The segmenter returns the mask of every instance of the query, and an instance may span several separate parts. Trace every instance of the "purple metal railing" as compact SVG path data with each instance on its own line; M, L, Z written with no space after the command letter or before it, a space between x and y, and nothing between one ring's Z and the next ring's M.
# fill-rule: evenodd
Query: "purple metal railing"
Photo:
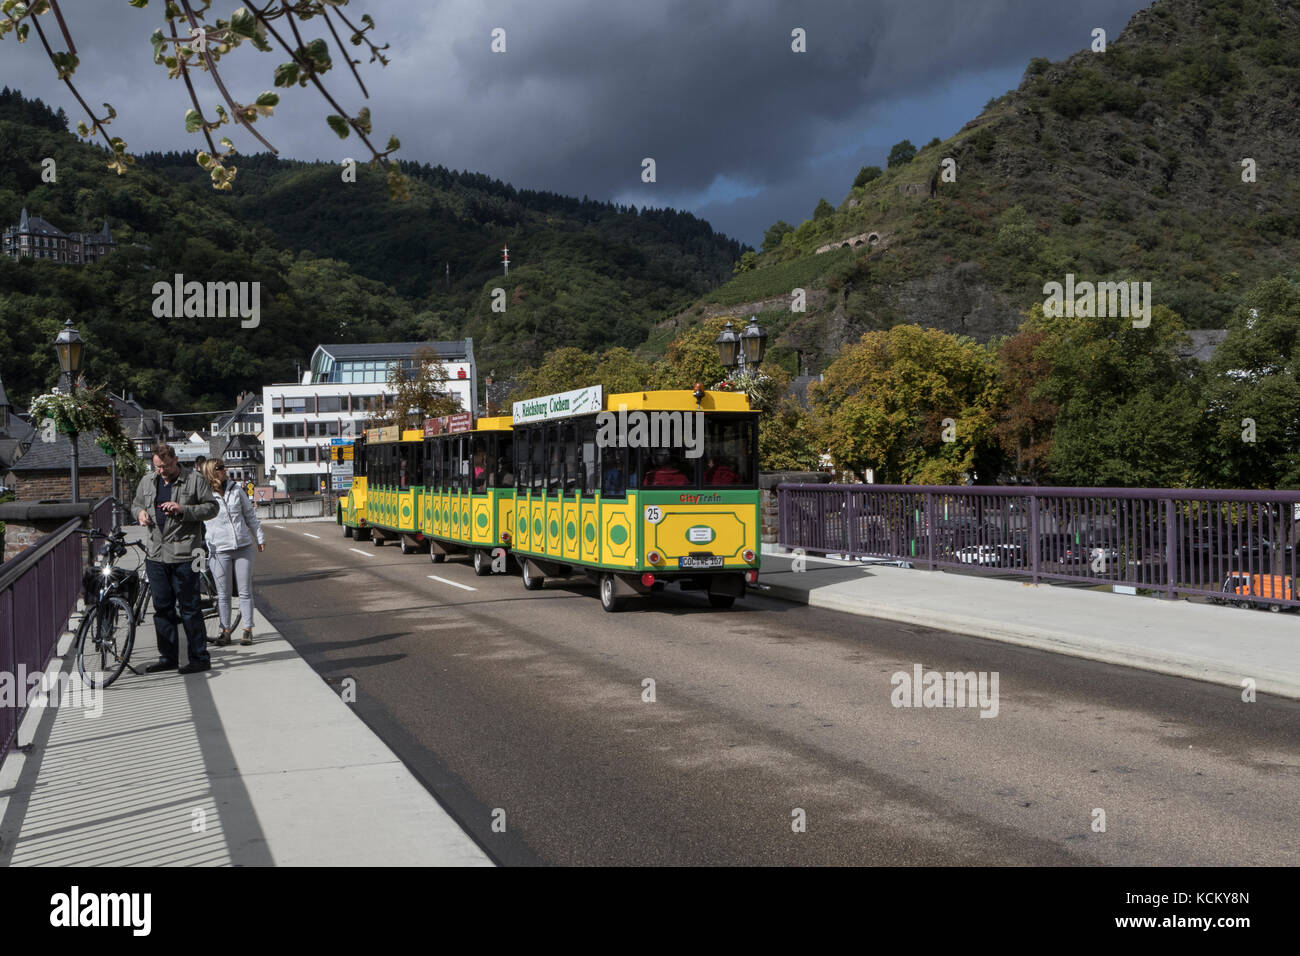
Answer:
M85 519L73 518L0 567L0 669L14 684L14 699L0 701L0 764L7 755L26 707L28 684L19 682L20 674L29 676L40 673L48 664L78 599L87 552L82 537L74 533ZM112 499L107 497L95 504L91 514L91 527L107 531L111 522Z
M783 484L778 486L779 544L807 552L910 561L926 568L958 567L1044 579L1122 585L1158 591L1166 596L1197 595L1280 608L1300 606L1294 591L1300 535L1300 491L1225 491L1166 489ZM1250 593L1235 593L1238 584Z

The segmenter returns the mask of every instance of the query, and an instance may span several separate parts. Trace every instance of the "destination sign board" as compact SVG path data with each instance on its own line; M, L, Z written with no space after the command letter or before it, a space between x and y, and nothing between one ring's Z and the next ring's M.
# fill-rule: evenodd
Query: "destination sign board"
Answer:
M592 413L601 411L603 403L603 387L599 385L516 402L513 406L513 423L517 425L532 422Z

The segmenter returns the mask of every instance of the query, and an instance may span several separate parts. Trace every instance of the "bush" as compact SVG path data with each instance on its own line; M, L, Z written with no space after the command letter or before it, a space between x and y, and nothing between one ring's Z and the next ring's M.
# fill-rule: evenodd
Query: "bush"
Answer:
M1039 76L1046 72L1051 66L1051 61L1044 57L1035 57L1030 62L1026 70L1027 76Z
M1073 225L1078 224L1081 220L1081 214L1077 205L1073 203L1064 203L1061 208L1059 217L1061 222L1067 225Z
M856 189L864 186L868 183L877 179L882 175L882 170L877 166L863 166L855 178L853 185Z
M917 149L910 141L905 139L892 147L887 160L887 167L892 168L910 163L917 153Z

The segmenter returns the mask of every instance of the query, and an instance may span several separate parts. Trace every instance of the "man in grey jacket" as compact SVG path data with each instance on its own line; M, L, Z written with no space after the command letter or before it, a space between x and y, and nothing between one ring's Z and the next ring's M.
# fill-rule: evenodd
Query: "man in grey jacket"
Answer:
M192 562L205 559L202 541L203 522L219 513L209 484L195 472L183 470L171 446L161 442L153 447L153 472L145 475L138 485L132 505L140 525L148 528L146 568L155 608L154 616L160 660L146 667L146 673L177 669L179 661L177 624L182 622L186 630L189 663L179 669L184 675L210 669L205 622L200 605L199 574Z

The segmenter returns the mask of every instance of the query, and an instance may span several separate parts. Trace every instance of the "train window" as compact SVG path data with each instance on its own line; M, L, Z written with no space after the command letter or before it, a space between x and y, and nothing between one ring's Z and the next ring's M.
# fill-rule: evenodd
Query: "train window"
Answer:
M545 429L546 443L546 490L549 495L556 496L561 493L563 482L563 449L559 424L547 425Z
M494 435L491 439L491 452L490 456L492 480L493 487L513 487L515 483L515 477L513 463L513 444L509 435Z
M486 491L488 478L487 443L485 438L480 437L472 440L471 469L470 474L473 492L481 493Z
M706 416L704 443L702 487L747 487L755 487L756 433L755 421L751 418L731 418Z
M516 475L516 491L522 493L528 486L530 479L529 469L530 448L532 429L520 427L514 430L511 437L514 453L517 462Z
M695 471L695 461L686 457L681 449L667 448L648 449L641 457L642 483L644 487L692 486L696 484Z
M578 457L580 473L579 491L585 496L594 496L598 487L598 464L596 440L596 425L594 419L586 419L579 425L579 440Z
M606 447L601 450L600 466L602 470L601 493L603 498L622 498L626 496L627 483L628 449L617 447Z
M558 426L559 444L562 460L563 474L562 493L571 497L575 495L580 485L580 478L578 466L578 446L575 423L571 422L566 422Z
M534 494L540 494L544 492L546 485L545 430L539 426L532 430L530 445L530 483Z

